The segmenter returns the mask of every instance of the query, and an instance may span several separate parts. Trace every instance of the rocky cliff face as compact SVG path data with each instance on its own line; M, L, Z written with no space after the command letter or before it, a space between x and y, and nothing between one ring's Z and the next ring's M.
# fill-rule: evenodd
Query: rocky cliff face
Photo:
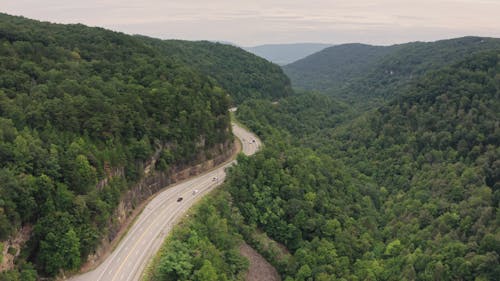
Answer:
M202 173L211 169L228 160L237 150L238 145L229 141L212 148L208 153L200 154L195 162L188 165L182 165L174 166L167 171L163 172L157 171L154 166L156 162L153 156L144 166L144 175L140 181L133 185L123 196L110 222L110 228L107 236L103 238L99 246L94 253L88 257L88 261L83 270L89 269L98 264L100 259L106 256L119 240L121 236L140 213L142 209L153 195L172 184ZM115 167L113 177L124 177L123 169ZM207 160L207 155L216 155L212 158ZM112 178L106 179L106 184Z

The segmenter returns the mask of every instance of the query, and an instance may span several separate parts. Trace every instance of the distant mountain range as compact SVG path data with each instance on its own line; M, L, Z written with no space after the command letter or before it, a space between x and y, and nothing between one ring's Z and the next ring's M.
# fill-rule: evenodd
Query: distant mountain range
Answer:
M242 48L254 54L264 58L270 61L280 65L285 65L306 57L321 50L332 46L332 44L316 43L297 43L293 44L270 44L262 45L251 47L244 47Z

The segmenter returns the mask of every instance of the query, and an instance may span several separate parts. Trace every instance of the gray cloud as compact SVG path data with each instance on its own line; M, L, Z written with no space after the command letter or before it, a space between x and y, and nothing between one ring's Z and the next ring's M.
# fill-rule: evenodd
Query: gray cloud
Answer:
M476 35L500 37L500 1L490 0L305 0L256 0L244 2L229 0L185 0L181 1L165 0L47 0L41 1L19 0L2 0L2 11L37 19L63 23L72 23L79 22L93 26L100 26L128 33L141 34L164 38L176 38L192 40L205 39L229 41L244 45L268 43L302 42L307 41L335 43L348 42L362 42L380 44L388 44L419 40L432 40L467 35Z

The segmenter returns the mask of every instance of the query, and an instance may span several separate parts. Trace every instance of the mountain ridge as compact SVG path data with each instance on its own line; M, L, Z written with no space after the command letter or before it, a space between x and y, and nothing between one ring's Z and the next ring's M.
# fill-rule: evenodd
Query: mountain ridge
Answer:
M291 64L283 66L285 73L291 78L293 87L300 89L320 91L344 100L364 104L372 102L380 106L382 100L394 97L400 89L408 86L410 82L435 69L455 63L466 57L482 51L493 50L500 47L500 39L493 38L469 36L432 42L413 42L388 46L375 46L360 44L347 44L331 47Z
M270 61L279 65L283 65L291 63L307 56L330 46L333 44L321 43L288 43L286 44L266 44L249 47L243 47L243 49L262 57Z

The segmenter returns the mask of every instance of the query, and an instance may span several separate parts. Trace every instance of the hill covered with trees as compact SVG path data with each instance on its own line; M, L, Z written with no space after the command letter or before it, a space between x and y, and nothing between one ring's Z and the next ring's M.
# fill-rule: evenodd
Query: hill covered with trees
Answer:
M220 62L220 58L228 51L227 58L242 56L245 62L256 67L244 74L239 67L238 79L246 81L234 99L241 101L256 90L242 90L253 82L261 86L258 97L267 97L267 88L279 96L285 96L289 90L287 79L279 68L239 49L230 49L218 44L192 43L200 50L207 48L204 63L198 64L189 61L179 53L165 51L175 42L163 43L160 39L154 44L148 39L81 25L65 25L53 24L0 14L0 241L5 241L17 233L22 226L32 226L31 237L17 259L15 269L0 273L0 280L35 280L37 275L54 276L62 270L76 270L95 248L115 219L111 216L124 192L142 177L145 165L155 154L160 155L155 168L165 171L177 166L184 166L204 158L219 154L223 148L232 142L229 113L231 76L208 77L202 65L212 65L210 71L217 73L230 73ZM258 80L263 77L272 78L259 72L271 71L280 83ZM106 185L97 184L106 181L115 170L123 171Z
M285 280L496 280L500 274L500 232L499 212L500 196L500 111L500 50L477 54L460 62L425 75L391 101L354 119L352 111L331 97L307 93L282 99L277 104L264 100L248 100L239 106L236 116L264 139L265 147L253 157L239 156L238 165L231 168L223 189L204 204L202 213L198 213L166 244L165 249L181 249L185 255L168 254L174 251L165 251L156 266L152 280L198 280L203 272L215 280L240 280L244 265L240 257L234 255L235 245L243 238L272 261ZM267 235L287 248L286 252L261 241ZM221 226L217 231L208 231L206 213ZM207 264L207 250L219 258L220 262ZM173 261L185 261L190 267L176 268Z
M318 52L290 64L283 66L284 71L292 80L293 86L300 89L324 91L336 87L340 87L348 83L355 77L368 70L374 62L390 52L391 48L380 46L374 46L363 44L342 44L324 49Z
M199 42L176 40L162 40L143 37L143 38L165 55L173 57L182 63L189 65L195 68L200 72L212 78L229 93L234 103L238 104L249 98L262 98L274 100L288 96L292 93L289 78L284 74L282 69L278 66L270 63L264 59L247 52L240 48L230 45L206 41L197 41Z
M408 87L411 82L419 79L428 72L456 63L466 57L478 52L498 49L500 45L500 39L476 37L465 37L455 39L432 42L418 42L389 46L374 46L358 44L348 44L331 47L298 61L282 67L292 80L293 86L299 89L312 90L317 90L352 103L357 106L373 103L374 107L380 105L396 96L404 90L401 88Z
M295 111L271 111L272 104L250 101L239 107L238 116L253 129L264 134L266 147L261 155L240 161L230 178L229 190L246 223L259 227L290 250L293 257L277 265L286 280L495 280L500 274L500 234L499 229L500 175L498 170L500 158L500 112L500 51L479 54L467 60L424 76L394 100L376 110L334 128L319 127L316 132L295 132L278 120L299 116ZM323 118L315 120L316 113L305 120L306 124L318 124ZM299 112L311 111L306 105Z

